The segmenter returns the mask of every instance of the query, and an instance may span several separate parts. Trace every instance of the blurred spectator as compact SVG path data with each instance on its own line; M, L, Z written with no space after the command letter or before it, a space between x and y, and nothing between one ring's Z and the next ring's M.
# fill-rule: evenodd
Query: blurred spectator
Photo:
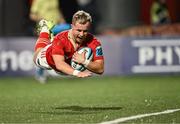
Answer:
M94 21L91 28L90 32L94 34L97 34L96 28L100 18L99 19L100 16L98 12L98 10L96 0L77 0L79 8L79 10L83 10L91 14Z
M78 11L79 7L78 9L78 5L77 0L58 0L60 1L60 5L59 6L62 11L62 12L67 23L71 24L72 20L72 17L75 12Z
M33 0L30 12L30 18L36 22L38 22L42 19L50 20L57 24L60 23L64 23L65 21L61 11L60 12L59 5L59 1L57 0Z
M25 34L25 35L29 36L33 36L34 35L34 31L33 31L36 24L36 22L30 19L29 16L30 11L32 3L32 0L23 0L23 9L24 13L23 16L25 17L23 21L23 31Z
M166 4L166 0L154 0L154 2L152 4L150 12L151 18L151 24L155 25L166 24L171 22L169 11Z

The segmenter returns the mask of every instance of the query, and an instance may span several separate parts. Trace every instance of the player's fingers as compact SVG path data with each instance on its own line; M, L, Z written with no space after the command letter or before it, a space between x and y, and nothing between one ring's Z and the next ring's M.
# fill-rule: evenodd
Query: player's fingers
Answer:
M83 54L84 57L87 52L86 50L84 51L83 51L82 55Z
M77 57L77 56L75 53L72 57L75 61Z
M81 72L78 76L78 77L83 78L84 77L88 77L92 76L92 73L88 72L84 73L85 72Z

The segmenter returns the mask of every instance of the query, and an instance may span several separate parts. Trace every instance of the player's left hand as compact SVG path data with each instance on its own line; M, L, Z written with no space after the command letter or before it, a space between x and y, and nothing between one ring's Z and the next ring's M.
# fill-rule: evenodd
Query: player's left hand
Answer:
M85 51L80 54L77 52L75 52L72 58L73 60L74 61L80 64L81 64L85 61L85 57L86 51Z

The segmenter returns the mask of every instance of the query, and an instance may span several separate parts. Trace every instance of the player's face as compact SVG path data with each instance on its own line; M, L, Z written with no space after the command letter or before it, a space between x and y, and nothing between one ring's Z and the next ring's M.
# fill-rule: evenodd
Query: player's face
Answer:
M86 24L82 24L78 23L72 24L72 33L74 38L77 43L82 43L86 38L88 34L88 31L90 27L90 23L88 21Z

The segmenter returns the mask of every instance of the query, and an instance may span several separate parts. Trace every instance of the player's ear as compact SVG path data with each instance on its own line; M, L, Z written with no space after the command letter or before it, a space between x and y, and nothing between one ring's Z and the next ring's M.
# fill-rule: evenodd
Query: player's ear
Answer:
M74 28L74 24L71 24L71 28Z

